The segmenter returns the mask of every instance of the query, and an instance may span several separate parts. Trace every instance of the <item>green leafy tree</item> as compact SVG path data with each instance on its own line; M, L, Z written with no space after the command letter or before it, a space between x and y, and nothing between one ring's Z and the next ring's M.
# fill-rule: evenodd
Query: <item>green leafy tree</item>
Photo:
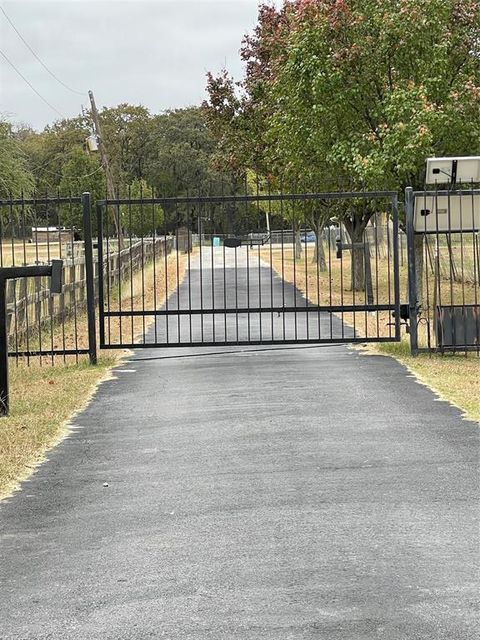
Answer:
M41 133L26 129L21 132L21 143L28 159L29 167L35 178L35 189L40 195L54 194L59 191L65 165L69 162L71 155L77 153L78 148L82 147L86 138L91 132L87 117L80 116L76 118L65 119L45 128Z
M246 121L261 131L262 155L260 164L270 163L275 172L305 175L318 184L329 186L340 178L348 180L354 189L403 189L408 183L417 188L423 184L425 156L475 154L480 153L480 57L479 4L474 0L293 0L284 3L282 9L262 5L254 34L246 39L242 54L246 64L246 75L238 92L226 74L208 81L210 97L206 112L223 147L233 150L235 137L244 141L238 130L247 131ZM362 241L365 228L375 211L373 203L351 201L340 214L353 242ZM352 287L364 289L362 249L353 252ZM248 161L259 142L245 150L240 144L240 160ZM331 214L316 215L319 222Z
M91 193L92 202L105 197L105 190L106 190L104 173L97 156L87 154L83 147L77 146L72 149L62 170L61 179L58 186L59 193L63 196L78 196L85 192ZM59 215L59 223L66 226L75 226L82 229L82 212L80 206L61 205Z
M121 214L122 224L127 236L138 236L140 237L151 236L159 232L164 222L164 213L162 208L159 204L142 203L138 204L123 205L121 208ZM135 179L131 184L128 190L129 198L135 200L150 199L154 197L153 190L144 179Z
M11 126L8 122L0 120L0 194L2 198L7 198L11 195L19 197L22 193L27 196L34 190L34 178L28 166L28 160L21 146L15 137Z
M345 1L332 3L299 3L294 12L297 23L290 33L286 56L271 92L281 105L271 120L271 135L281 155L293 156L300 167L309 160L349 176L356 188L403 190L408 183L417 188L423 184L425 159L429 155L470 154L479 152L480 98L479 55L479 5L469 0L389 0L369 0ZM366 226L376 210L374 204L352 201L342 217L353 243L361 243ZM363 250L353 250L352 288L364 289Z
M144 177L157 193L163 196L194 196L218 193L228 193L231 188L231 182L226 180L213 162L216 145L215 139L208 127L204 111L196 106L188 109L173 110L153 117L149 131L149 138L147 142L149 153L144 172ZM212 226L219 213L213 207L211 211L198 211L190 206L180 205L165 208L166 221L169 226L196 220L200 214L208 217Z
M334 2L297 2L285 8L294 24L289 34L285 57L272 86L272 98L278 100L282 108L275 111L270 132L280 154L288 154L302 165L312 161L348 175L356 186L402 189L407 183L419 188L423 183L426 155L469 154L479 150L480 99L479 4L473 0L343 0Z
M111 169L116 186L122 188L133 180L143 178L149 159L151 150L149 146L151 139L149 134L152 122L152 117L148 109L140 105L130 105L125 102L115 107L103 108L100 114L100 119L103 137L108 156Z

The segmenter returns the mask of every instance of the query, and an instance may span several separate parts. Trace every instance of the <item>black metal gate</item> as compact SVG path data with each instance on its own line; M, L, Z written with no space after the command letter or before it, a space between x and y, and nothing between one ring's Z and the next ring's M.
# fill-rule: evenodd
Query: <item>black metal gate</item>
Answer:
M399 341L400 337L400 285L397 194L393 192L305 193L259 193L252 194L111 199L97 202L100 342L102 348L254 345Z
M462 189L419 191L407 187L405 195L409 258L410 343L412 353L427 352L453 353L470 351L480 355L480 191L473 186L465 184Z
M72 358L78 361L79 357L88 355L91 363L96 363L95 301L95 277L92 251L91 198L89 192L76 196L41 196L0 199L0 269L7 268L12 274L17 268L18 277L9 276L5 288L5 310L0 307L9 356L18 362L24 358L28 364L34 358L54 364L59 360L66 362ZM20 275L24 267L36 267L50 265L54 259L62 261L62 288L58 295L52 296L50 290L50 277L25 277Z

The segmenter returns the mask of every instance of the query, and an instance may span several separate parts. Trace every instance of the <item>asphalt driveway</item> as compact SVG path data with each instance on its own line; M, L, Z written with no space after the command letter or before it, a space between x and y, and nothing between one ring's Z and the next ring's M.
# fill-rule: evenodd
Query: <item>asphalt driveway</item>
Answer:
M235 350L141 351L117 371L116 378L103 384L88 409L75 419L72 435L50 454L50 459L0 510L0 636L3 640L191 638L196 639L370 639L474 640L479 630L475 609L478 592L478 428L415 381L393 359L369 357L339 346Z

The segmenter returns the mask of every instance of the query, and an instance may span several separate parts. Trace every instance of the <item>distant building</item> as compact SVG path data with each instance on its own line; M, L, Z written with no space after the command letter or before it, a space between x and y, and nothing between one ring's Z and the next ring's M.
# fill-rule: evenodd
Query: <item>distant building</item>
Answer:
M61 227L52 227L32 227L32 242L36 244L46 243L59 244L70 244L74 239L74 230Z

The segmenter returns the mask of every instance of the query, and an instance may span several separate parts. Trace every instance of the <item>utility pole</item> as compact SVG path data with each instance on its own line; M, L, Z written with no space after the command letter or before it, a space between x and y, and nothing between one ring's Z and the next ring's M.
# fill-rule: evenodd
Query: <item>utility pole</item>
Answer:
M98 142L102 165L104 169L106 178L108 198L115 199L116 195L113 177L109 163L108 157L101 133L101 129L98 111L97 109L93 92L89 90L89 94L91 109L93 123ZM123 247L123 236L121 224L120 209L120 205L114 205L114 220L120 251Z

